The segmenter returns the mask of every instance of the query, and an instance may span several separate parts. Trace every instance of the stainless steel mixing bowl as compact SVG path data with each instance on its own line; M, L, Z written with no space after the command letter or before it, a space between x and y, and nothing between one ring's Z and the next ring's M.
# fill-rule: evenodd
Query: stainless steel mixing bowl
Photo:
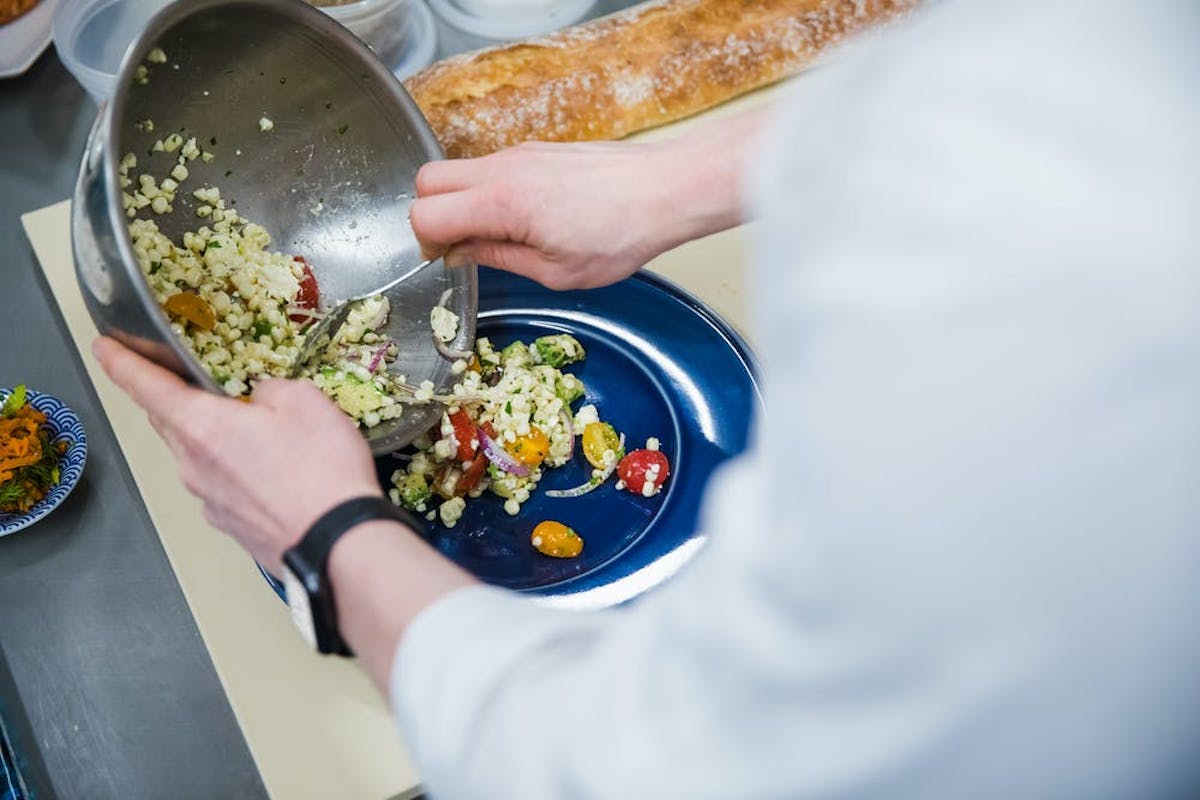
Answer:
M150 215L175 242L201 224L191 190L215 185L241 215L264 226L273 239L272 248L304 257L313 265L325 302L358 294L385 283L390 272L418 263L421 254L407 221L416 172L422 163L442 157L439 145L419 110L397 80L350 32L301 0L179 0L154 17L124 57L113 99L100 110L88 140L74 197L72 239L77 272L89 312L101 330L212 391L221 390L173 332L147 286L133 254L121 197L118 168L124 153L138 156L137 173L166 177L178 155L151 151L152 143L172 132L194 137L216 157L209 163L195 159L168 215ZM474 339L477 294L475 268L450 270L437 263L389 294L392 309L386 331L402 351L392 370L406 375L411 384L430 379L440 390L452 383L449 361L438 354L431 341L429 314L446 289L452 289L449 302L462 321L454 349L469 349ZM402 417L363 431L374 453L384 453L406 444L437 421L440 408L408 406ZM146 82L135 81L136 70L156 45L166 51L168 64L150 64ZM274 122L272 131L259 130L262 116Z

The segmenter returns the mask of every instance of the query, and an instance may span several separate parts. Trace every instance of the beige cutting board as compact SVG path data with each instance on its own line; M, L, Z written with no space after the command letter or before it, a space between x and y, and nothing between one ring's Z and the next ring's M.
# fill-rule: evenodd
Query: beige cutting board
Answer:
M90 352L90 343L98 333L87 313L73 271L69 231L70 204L66 201L22 216L22 222L121 447L178 579L270 796L290 800L309 798L379 799L415 794L420 779L391 719L386 703L353 662L315 657L293 630L285 607L268 588L247 555L227 537L211 528L203 519L199 502L181 486L168 450L148 424L143 413L106 379ZM744 231L734 230L683 246L655 260L649 267L697 295L744 333L747 329L742 289ZM721 115L764 102L771 92L759 92L704 115ZM650 133L655 138L672 135L695 121Z

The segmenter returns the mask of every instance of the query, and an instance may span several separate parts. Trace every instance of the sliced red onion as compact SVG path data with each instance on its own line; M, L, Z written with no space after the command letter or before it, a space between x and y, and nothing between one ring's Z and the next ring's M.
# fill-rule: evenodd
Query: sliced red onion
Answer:
M565 408L560 410L560 416L568 438L568 452L565 459L569 460L573 457L575 446L575 435L573 421L573 416L568 409Z
M374 373L379 364L383 359L386 353L393 343L389 340L384 343L376 352L373 356L369 364L368 369L369 372Z
M503 470L519 477L529 476L529 469L514 458L505 450L481 428L476 428L477 437L484 452L488 459Z
M436 335L432 335L431 338L438 353L449 360L456 360L460 359L467 360L471 358L473 353L469 351L462 351L453 349L439 339Z
M552 498L568 498L577 497L589 493L607 481L615 470L620 459L614 459L612 464L606 467L600 475L592 478L588 482L566 490L546 490L545 495ZM622 433L619 438L620 450L624 450L625 437Z

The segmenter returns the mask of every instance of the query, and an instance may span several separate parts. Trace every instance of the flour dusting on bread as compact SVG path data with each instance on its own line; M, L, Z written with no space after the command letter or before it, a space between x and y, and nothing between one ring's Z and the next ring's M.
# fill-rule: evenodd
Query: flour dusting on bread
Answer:
M563 141L614 139L688 116L801 71L850 35L901 16L917 6L920 0L656 0L550 35L457 56L435 64L405 82L450 157L474 157L528 140Z

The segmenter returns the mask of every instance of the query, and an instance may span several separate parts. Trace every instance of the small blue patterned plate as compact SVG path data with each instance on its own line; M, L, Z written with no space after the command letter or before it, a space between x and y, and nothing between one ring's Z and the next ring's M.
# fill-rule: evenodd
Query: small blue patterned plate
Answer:
M26 513L0 513L0 537L19 531L46 516L66 498L78 482L85 466L87 449L86 438L82 423L72 410L56 398L33 390L27 390L27 402L45 414L54 442L67 441L69 445L60 462L60 478L43 499ZM13 388L0 388L0 403L7 399Z

